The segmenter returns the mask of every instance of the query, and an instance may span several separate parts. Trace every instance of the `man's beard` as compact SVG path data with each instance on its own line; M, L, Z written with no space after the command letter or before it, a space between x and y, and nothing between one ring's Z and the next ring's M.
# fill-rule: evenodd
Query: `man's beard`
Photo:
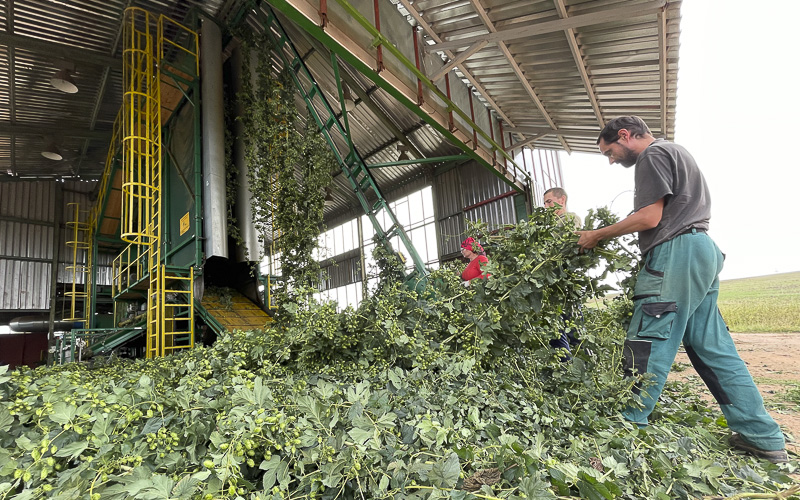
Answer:
M624 146L620 145L624 152L624 156L618 160L618 163L622 165L623 167L628 168L632 167L636 162L638 158L638 154L632 150Z

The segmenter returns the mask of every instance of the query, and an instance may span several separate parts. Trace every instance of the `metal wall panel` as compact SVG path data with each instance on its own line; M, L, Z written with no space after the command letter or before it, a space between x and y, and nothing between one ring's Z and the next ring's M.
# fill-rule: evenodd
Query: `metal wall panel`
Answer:
M33 259L51 261L53 252L53 236L54 228L50 226L4 221L0 220L0 257L15 257L29 260Z
M513 224L517 221L513 194L466 211L464 209L471 206L502 195L506 195L512 190L497 177L474 162L471 162L445 172L437 176L434 183L434 198L436 206L439 237L438 247L440 257L445 258L455 255L460 251L460 243L463 238L466 227L465 220L486 222L491 230L506 224Z
M29 309L47 309L49 305L51 263L0 259L0 306L0 310Z
M509 196L476 208L466 212L466 217L470 220L474 222L479 220L488 224L490 229L496 229L504 225L517 223L513 197Z
M445 172L435 178L434 189L434 197L437 216L441 218L460 213L464 205L461 199L461 187L460 170L456 168Z
M361 281L360 255L356 255L337 262L336 264L323 267L322 271L326 274L326 279L322 283L322 290L332 289Z
M55 212L55 183L50 181L41 181L37 182L6 182L0 183L0 217L11 217L40 222L53 222Z
M460 252L460 244L463 238L465 228L464 217L462 213L457 214L438 220L439 239L438 246L440 258L451 256Z
M51 181L17 182L0 183L0 309L46 309L49 303L50 277L54 247L54 220L62 211L56 207L56 190L55 183Z

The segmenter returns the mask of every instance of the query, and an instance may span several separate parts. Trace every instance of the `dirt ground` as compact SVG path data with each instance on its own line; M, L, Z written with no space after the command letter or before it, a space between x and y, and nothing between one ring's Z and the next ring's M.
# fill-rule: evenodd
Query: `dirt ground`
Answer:
M733 333L733 337L740 355L747 365L764 399L770 413L790 437L787 443L787 449L795 454L800 454L800 406L787 402L785 398L787 390L800 385L800 334L785 333L781 334L767 333L757 333L739 334ZM684 371L672 371L670 378L699 381L703 391L702 397L715 404L711 395L691 365L686 354L682 351L674 362L687 367Z

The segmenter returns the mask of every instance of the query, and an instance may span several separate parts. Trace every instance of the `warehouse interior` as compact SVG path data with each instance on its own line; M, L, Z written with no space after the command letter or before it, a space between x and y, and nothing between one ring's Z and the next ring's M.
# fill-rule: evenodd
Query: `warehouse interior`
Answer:
M681 2L661 0L205 0L128 0L90 1L7 0L0 14L0 320L2 351L14 365L73 360L85 349L153 358L196 345L204 331L263 326L274 306L269 290L281 273L271 222L254 223L253 192L249 181L242 104L236 97L255 81L261 62L275 75L288 74L299 123L312 123L334 159L326 188L319 258L326 275L319 296L354 307L370 292L373 246L385 244L406 257L406 280L421 280L427 270L458 257L467 221L482 221L495 228L523 220L551 186L565 186L559 154L596 151L595 138L606 121L619 115L641 115L658 138L674 138ZM253 35L267 42L269 50L247 46ZM233 298L214 295L220 286L235 290Z

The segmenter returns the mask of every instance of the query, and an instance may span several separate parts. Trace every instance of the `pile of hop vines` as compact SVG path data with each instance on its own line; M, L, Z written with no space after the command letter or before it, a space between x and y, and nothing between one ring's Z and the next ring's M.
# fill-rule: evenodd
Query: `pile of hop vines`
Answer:
M418 293L390 280L357 308L338 313L333 305L316 303L305 294L289 306L293 320L269 329L221 334L216 343L155 360L95 359L91 367L85 363L10 371L0 367L0 499L150 499L545 498L631 499L718 498L797 498L790 475L797 471L797 461L777 466L732 451L727 445L728 430L719 412L708 408L690 388L670 382L648 428L638 428L619 418L619 410L636 402L621 371L622 324L631 310L625 294L601 304L603 270L630 269L636 264L623 242L610 242L596 252L581 255L575 247L575 236L558 225L551 211L538 211L528 220L486 238L491 278L462 287L455 270L445 267L431 274L426 292ZM562 328L571 328L580 342L568 362L548 345ZM609 223L608 213L598 212L586 224Z

